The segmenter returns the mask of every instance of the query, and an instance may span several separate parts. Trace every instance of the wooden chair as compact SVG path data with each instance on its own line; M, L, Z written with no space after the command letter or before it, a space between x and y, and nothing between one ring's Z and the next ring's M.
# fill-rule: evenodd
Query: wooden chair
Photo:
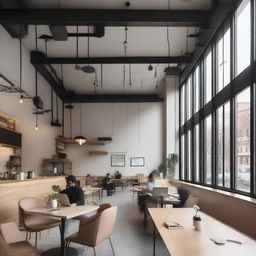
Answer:
M32 197L28 197L21 199L18 204L19 206L19 213L20 223L24 226L27 231L36 233L35 242L35 247L37 247L37 236L38 232L52 228L60 225L60 221L46 216L30 214L25 214L25 210L27 210L33 208L40 208L45 207L45 203L43 199Z
M113 254L115 256L114 249L110 237L114 230L116 220L117 212L117 207L110 204L102 204L98 210L96 215L87 218L80 221L80 225L78 233L73 234L66 238L66 249L71 242L78 243L90 247L94 248L94 256L96 256L96 246L104 240L109 239Z

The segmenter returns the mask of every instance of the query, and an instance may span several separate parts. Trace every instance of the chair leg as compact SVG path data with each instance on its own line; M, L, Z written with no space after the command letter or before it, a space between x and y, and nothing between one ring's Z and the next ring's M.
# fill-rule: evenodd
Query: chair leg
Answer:
M29 241L31 238L31 232L29 230Z
M96 254L96 247L93 247L94 252L94 256L98 256Z
M37 248L37 236L38 232L36 232L35 239L35 248Z
M27 230L26 232L26 241L28 241L28 234L29 234Z
M115 254L112 242L110 236L109 238L110 243L112 250L114 256L115 256Z

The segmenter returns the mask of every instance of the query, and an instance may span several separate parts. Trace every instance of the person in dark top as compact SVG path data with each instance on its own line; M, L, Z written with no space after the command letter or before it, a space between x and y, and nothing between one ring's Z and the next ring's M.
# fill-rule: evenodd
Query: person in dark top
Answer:
M113 182L112 181L110 173L107 173L106 177L104 177L103 182L103 188L107 190L107 194L108 196L112 195L112 191L115 190L115 186Z
M121 179L121 173L118 171L116 171L115 174L115 179Z
M66 178L66 189L60 192L60 193L65 194L67 194L68 197L70 202L71 206L84 205L84 193L82 189L78 186L77 187L77 182L75 176L71 175L67 177Z

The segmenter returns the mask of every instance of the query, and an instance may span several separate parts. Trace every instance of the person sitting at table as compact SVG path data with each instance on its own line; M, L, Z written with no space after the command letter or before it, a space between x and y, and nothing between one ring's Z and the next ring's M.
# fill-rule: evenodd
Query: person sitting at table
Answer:
M84 193L82 189L77 185L77 181L75 176L71 175L67 177L66 178L66 189L63 190L59 193L66 194L67 194L68 197L71 205L71 207L73 207L85 204L84 199ZM79 226L78 221L88 217L86 214L85 215L81 215L71 219L66 220L65 227L64 237L66 237L70 234L78 232Z
M121 175L122 176L120 172L118 171L116 171L115 174L115 179L121 179Z
M106 177L104 177L103 182L103 189L106 189L107 191L107 196L111 196L112 195L112 191L115 190L115 186L113 182L112 181L110 173L107 173Z
M63 194L67 194L68 197L70 202L71 206L84 205L84 193L82 189L78 186L77 185L77 181L75 176L71 175L67 177L66 178L66 189L63 190L59 193Z

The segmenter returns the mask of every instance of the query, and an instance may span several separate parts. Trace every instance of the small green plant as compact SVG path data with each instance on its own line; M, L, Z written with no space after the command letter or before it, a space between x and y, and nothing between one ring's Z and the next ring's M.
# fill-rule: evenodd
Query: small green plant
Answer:
M53 192L47 196L45 200L46 200L47 204L51 203L49 202L58 198L56 196L61 190L59 186L60 185L54 185L53 184L52 189Z
M178 162L178 154L174 153L170 153L165 161L166 162L161 163L158 167L156 171L154 173L159 176L162 171L164 178L169 178L173 179L175 176L175 171L176 165Z
M8 171L11 171L14 165L12 161L7 161L5 165L6 168L10 170Z

